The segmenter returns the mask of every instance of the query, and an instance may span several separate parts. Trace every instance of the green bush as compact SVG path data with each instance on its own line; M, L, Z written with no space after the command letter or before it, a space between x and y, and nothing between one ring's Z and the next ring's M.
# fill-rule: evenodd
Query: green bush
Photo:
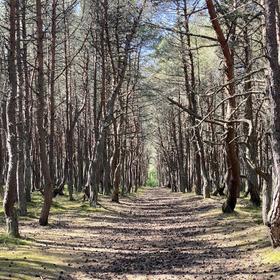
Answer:
M146 186L153 187L157 187L158 185L158 181L156 169L154 167L150 167L148 174L148 178L146 182Z

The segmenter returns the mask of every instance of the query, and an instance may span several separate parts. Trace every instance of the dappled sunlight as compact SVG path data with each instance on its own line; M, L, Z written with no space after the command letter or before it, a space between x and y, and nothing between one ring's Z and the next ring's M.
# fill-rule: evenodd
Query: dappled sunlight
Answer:
M0 263L0 280L201 280L280 280L280 201L280 11L279 0L165 0L34 0L0 0L0 206Z
M100 205L107 206L106 210L101 208L96 212L85 210L77 212L78 202L73 202L71 206L63 207L66 202L64 198L58 198L57 203L57 212L52 216L50 225L45 228L34 227L34 221L30 218L23 223L22 234L31 238L20 240L9 240L1 242L0 266L7 269L1 269L0 278L5 280L11 274L14 279L30 279L36 275L45 276L49 279L80 279L146 279L146 274L151 279L171 279L171 277L189 277L189 279L213 279L218 279L221 275L243 279L251 279L254 275L260 279L268 277L276 277L276 269L273 265L273 260L269 265L267 259L276 260L278 257L268 251L269 244L266 240L264 226L258 224L251 218L259 214L242 202L234 214L222 214L220 209L221 199L213 198L206 203L199 196L171 193L167 188L145 188L137 196L123 197L120 204L111 204L108 197L100 197ZM18 278L21 270L24 275Z

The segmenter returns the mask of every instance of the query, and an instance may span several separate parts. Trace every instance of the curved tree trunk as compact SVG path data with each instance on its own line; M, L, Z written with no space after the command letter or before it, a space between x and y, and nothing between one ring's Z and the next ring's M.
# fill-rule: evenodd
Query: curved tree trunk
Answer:
M224 57L226 68L226 75L228 84L228 94L230 98L228 103L227 114L226 137L225 141L228 171L226 183L227 183L227 189L228 191L227 198L222 208L223 212L229 213L234 211L240 190L240 164L238 156L236 136L235 125L232 119L235 115L233 113L236 107L235 92L235 86L234 81L235 77L234 70L234 61L232 52L225 37L218 20L216 11L212 0L206 0L208 10L212 24L217 36L218 41L221 47Z
M245 118L251 122L252 127L251 132L247 122L244 126L244 131L245 135L248 135L245 149L246 157L249 161L245 160L245 165L247 176L247 183L248 191L250 194L250 199L253 205L259 207L261 203L260 196L260 188L258 182L257 174L255 170L249 163L250 160L255 166L257 158L257 153L255 148L257 145L257 134L254 128L253 102L251 92L253 87L252 84L252 78L250 74L252 70L252 65L251 61L252 55L251 44L250 40L248 36L247 26L244 30L244 36L246 44L244 49L245 53L245 61L244 65L246 74L245 83L244 87L246 95L245 111Z

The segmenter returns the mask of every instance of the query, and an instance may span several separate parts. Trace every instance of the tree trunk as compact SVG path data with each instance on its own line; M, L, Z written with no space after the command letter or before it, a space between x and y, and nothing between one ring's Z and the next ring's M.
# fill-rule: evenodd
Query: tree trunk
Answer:
M56 13L57 7L57 0L52 0L52 7L51 30L51 54L50 77L50 86L49 109L49 160L49 164L50 174L52 182L55 182L55 178L54 157L54 138L55 118L55 98L54 100L55 92L55 82L56 60L56 35L57 37L56 30L56 21L57 17Z
M17 192L18 200L19 212L21 216L27 216L27 205L25 184L24 167L25 158L24 155L24 147L25 139L24 130L23 107L23 91L24 81L22 64L21 53L21 30L20 13L21 5L19 0L17 0L17 39L16 43L17 53L16 57L17 57L18 82L18 114L17 136L19 140L18 143L18 151L17 174Z
M245 79L245 92L247 93L245 107L245 118L251 122L252 127L252 131L250 131L247 122L244 126L244 132L247 137L248 134L245 150L246 155L245 166L247 173L247 179L248 191L250 194L250 199L254 206L260 207L261 202L259 192L259 188L257 174L254 168L249 164L248 160L252 162L256 165L257 154L256 150L257 142L257 136L256 129L254 129L253 103L252 99L252 95L250 91L252 91L252 77L249 73L252 71L251 62L251 53L252 53L250 40L248 36L248 31L246 27L244 30L244 35L246 44L245 49L245 72L247 77Z
M19 237L18 222L17 217L17 213L14 205L16 201L17 191L17 156L16 111L17 84L16 67L16 8L17 4L16 0L9 0L10 12L10 24L9 47L10 47L9 54L8 63L9 79L11 88L8 99L7 104L7 146L9 159L8 164L8 171L7 176L6 187L3 204L6 221L8 235L15 237Z
M46 112L45 103L45 93L44 70L44 62L43 43L44 35L43 31L42 10L41 0L36 0L36 12L37 34L37 54L38 64L37 97L37 126L39 141L39 154L41 166L41 170L44 180L45 185L44 188L44 200L39 221L40 225L44 226L48 225L48 219L51 206L52 202L53 193L53 189L49 166L48 162L46 144L46 132L44 126L44 117Z
M26 198L27 202L31 202L31 145L32 139L31 134L31 115L30 110L31 112L30 96L29 73L27 57L28 52L27 48L28 44L27 41L26 18L26 8L27 10L26 4L27 0L22 0L22 34L23 44L22 57L24 73L24 81L25 103L25 115L24 113L25 119L25 166L24 177Z
M279 53L279 45L277 39L276 7L276 0L265 0L266 20L266 31L267 47L270 75L270 82L269 80L270 87L271 109L272 140L272 146L273 162L275 177L276 180L273 183L273 196L271 210L269 211L267 226L268 224L271 241L273 247L280 247L280 76Z
M227 113L226 138L225 140L228 172L226 181L228 193L227 194L227 198L222 208L223 212L228 213L233 212L236 205L237 199L240 189L240 164L238 156L236 136L235 125L232 121L234 117L233 113L236 107L235 92L235 84L234 63L233 54L225 37L220 25L216 11L212 0L206 0L208 10L212 24L217 36L218 41L221 47L224 57L226 68L226 75L228 84L228 94L230 98L228 104Z

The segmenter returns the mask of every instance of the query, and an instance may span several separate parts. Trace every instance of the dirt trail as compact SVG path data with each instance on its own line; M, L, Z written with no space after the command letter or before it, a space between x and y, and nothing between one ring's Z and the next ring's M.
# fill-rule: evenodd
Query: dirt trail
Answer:
M222 220L210 218L205 219L205 216L201 215L214 208L220 206L213 204L205 205L201 199L194 197L184 197L179 194L170 194L169 189L152 189L145 192L140 198L133 200L128 199L122 200L121 204L115 207L116 214L100 214L92 218L90 222L84 229L88 234L83 243L89 245L94 251L83 252L80 256L81 261L79 265L82 271L76 275L77 279L83 277L90 279L139 279L263 279L272 278L274 274L267 274L267 271L254 263L248 247L235 246L224 244L223 236L231 232L226 228L221 227Z
M220 203L214 200L203 201L201 198L174 193L170 193L169 189L158 188L147 190L137 198L123 198L120 204L114 205L108 200L104 199L100 202L108 211L86 215L82 217L74 217L71 213L67 216L61 216L56 225L44 231L37 229L33 229L34 238L41 241L42 246L51 254L60 253L66 267L61 267L61 273L51 277L46 275L40 279L75 279L79 280L88 279L144 279L148 280L157 279L280 279L277 267L269 269L260 263L256 261L255 250L260 247L268 245L247 239L246 230L252 221L243 220L237 223L227 219L218 214ZM234 234L240 232L245 235L240 239L240 235L235 241ZM215 215L210 215L214 211Z

